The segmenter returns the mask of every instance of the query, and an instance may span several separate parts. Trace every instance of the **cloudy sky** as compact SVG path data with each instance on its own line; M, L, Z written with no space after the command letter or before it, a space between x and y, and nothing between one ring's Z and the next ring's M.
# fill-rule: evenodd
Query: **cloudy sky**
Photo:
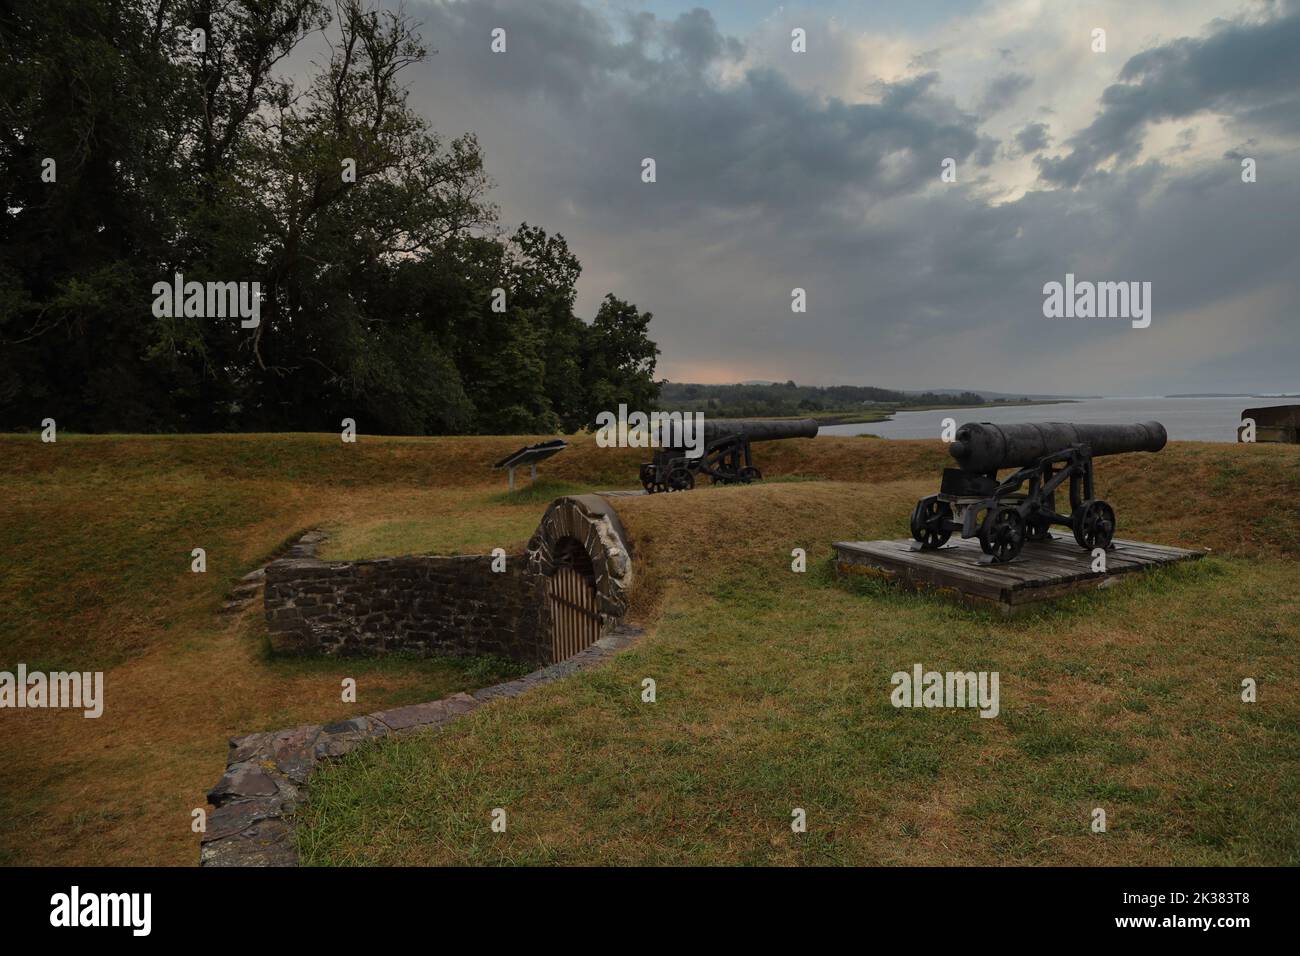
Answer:
M794 380L809 384L981 387L1000 391L1140 395L1209 391L1300 391L1300 0L948 0L774 4L749 0L406 0L434 56L410 71L411 102L444 135L473 130L482 142L505 227L525 220L564 235L584 265L578 307L588 317L609 290L653 312L661 375L676 381ZM1084 280L1152 282L1152 325L1138 330L1122 319L1045 319L1042 287L1068 273ZM791 313L791 289L806 289L807 313ZM506 53L490 52L492 29L506 30ZM656 161L657 183L640 181L645 156ZM941 182L943 159L955 159L957 182ZM1243 183L1241 160L1256 161L1257 182ZM807 53L790 49L795 28L806 31ZM1093 52L1096 28L1105 29L1106 52Z

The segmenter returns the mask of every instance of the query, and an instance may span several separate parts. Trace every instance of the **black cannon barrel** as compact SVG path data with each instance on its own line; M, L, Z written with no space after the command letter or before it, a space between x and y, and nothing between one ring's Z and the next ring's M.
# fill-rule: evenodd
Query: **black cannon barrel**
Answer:
M758 442L803 437L817 437L819 426L815 419L784 420L710 419L705 415L703 429L703 443L709 444L728 436L744 436L752 442ZM683 448L683 437L682 422L661 419L652 430L661 448ZM683 418L691 421L690 427L694 428L690 413L684 413ZM699 440L693 434L692 441Z
M1151 421L1136 424L1093 425L1052 422L997 425L986 423L967 423L957 430L956 439L949 447L950 454L964 471L982 473L992 472L998 469L1027 467L1043 457L1077 444L1089 444L1094 457L1140 451L1158 452L1167 442L1166 429L1160 422Z
M758 442L802 437L809 438L816 437L820 429L816 419L779 420L711 419L705 417L704 432L706 440L710 442L724 436L733 435L742 435L752 442Z

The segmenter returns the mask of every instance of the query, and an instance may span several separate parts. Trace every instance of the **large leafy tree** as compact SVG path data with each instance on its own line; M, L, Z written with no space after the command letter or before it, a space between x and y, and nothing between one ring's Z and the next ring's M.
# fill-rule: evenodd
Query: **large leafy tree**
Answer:
M356 417L368 430L406 433L574 429L593 420L599 401L654 402L654 350L636 308L605 306L590 325L573 312L579 265L562 238L526 224L507 240L500 236L479 146L471 134L445 141L408 105L402 72L427 54L406 16L368 9L356 0L46 0L0 15L0 180L6 210L0 217L0 425L29 428L47 415L84 430L335 429L341 417ZM246 330L236 320L152 315L152 284L180 272L187 280L260 282L261 324ZM307 39L323 46L323 66L304 83L295 83L281 67ZM57 163L54 182L41 178L47 156Z
M582 350L584 391L582 403L574 411L583 424L591 424L600 410L612 410L624 401L633 409L652 408L657 401L659 386L653 378L659 348L649 339L648 328L653 314L639 311L636 306L608 294L600 306Z
M0 20L0 188L4 191L0 233L0 398L7 424L33 425L47 414L85 427L145 429L164 426L170 393L194 384L154 351L157 331L150 324L148 288L177 238L185 187L173 154L183 131L184 73L162 54L162 27L149 19L142 4L50 2L7 7Z

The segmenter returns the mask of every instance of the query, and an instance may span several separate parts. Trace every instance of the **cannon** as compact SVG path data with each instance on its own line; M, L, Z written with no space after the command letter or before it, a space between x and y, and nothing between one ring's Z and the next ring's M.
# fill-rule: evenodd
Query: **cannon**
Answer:
M689 490L695 486L697 476L707 476L715 484L751 483L762 478L760 470L753 464L751 443L801 437L816 437L819 427L815 419L782 420L705 419L703 426L703 452L695 457L688 457L679 432L674 432L655 453L653 461L640 465L640 482L648 493ZM671 429L663 428L661 434L668 435Z
M969 423L961 427L947 450L959 467L944 469L940 493L920 499L911 518L911 534L924 550L941 548L956 530L963 539L978 536L982 550L996 562L1012 561L1020 552L1024 541L1048 541L1053 524L1068 527L1081 548L1110 548L1115 528L1115 510L1105 501L1094 497L1093 458L1101 456L1142 451L1157 452L1168 442L1165 426L1155 421L1128 425L1078 425L1066 423L1032 423L1008 425ZM1056 511L1056 491L1068 480L1070 510L1067 515ZM1000 481L996 473L1009 467L1017 470Z

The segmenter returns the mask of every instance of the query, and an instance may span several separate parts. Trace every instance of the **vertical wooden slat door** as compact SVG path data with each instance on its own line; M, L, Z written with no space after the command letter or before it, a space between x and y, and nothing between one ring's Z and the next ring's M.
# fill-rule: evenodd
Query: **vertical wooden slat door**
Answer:
M574 655L599 639L601 635L601 624L594 586L587 576L569 566L561 566L547 581L552 633L553 661L559 661Z

